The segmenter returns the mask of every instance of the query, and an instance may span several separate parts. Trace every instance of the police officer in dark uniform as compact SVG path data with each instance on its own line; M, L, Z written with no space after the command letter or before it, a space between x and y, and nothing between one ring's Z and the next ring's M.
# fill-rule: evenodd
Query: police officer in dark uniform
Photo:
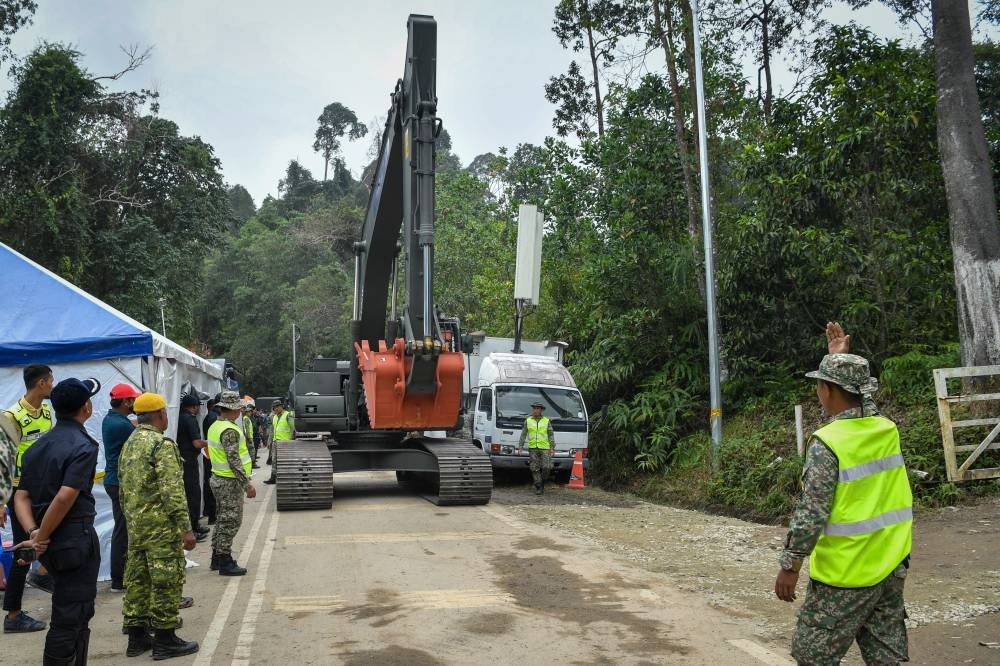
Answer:
M54 579L50 627L46 637L43 660L43 666L86 665L90 631L88 622L94 616L97 578L100 562L100 544L93 525L96 512L92 490L98 458L99 443L87 433L84 424L93 412L91 397L100 391L100 383L95 379L82 380L71 378L59 382L52 390L50 399L56 414L57 424L41 437L24 455L24 473L14 499L17 517L28 533L28 539L16 547L33 549Z
M193 394L184 394L181 399L181 407L177 429L177 444L183 463L183 475L184 487L191 524L198 541L204 540L210 531L208 527L200 525L202 494L201 469L203 456L200 451L207 446L207 441L203 438L197 417L201 403L200 398Z

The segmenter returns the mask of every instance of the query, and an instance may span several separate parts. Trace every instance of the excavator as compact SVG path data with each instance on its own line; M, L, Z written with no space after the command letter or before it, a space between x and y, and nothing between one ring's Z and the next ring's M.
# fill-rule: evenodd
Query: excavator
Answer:
M355 243L354 305L350 327L355 353L349 361L317 359L309 372L296 372L289 392L294 404L295 432L321 432L319 439L294 439L275 448L277 510L331 508L334 473L371 470L395 471L399 484L416 490L438 505L480 505L490 501L493 485L491 459L469 439L428 436L428 432L444 433L455 428L459 419L464 367L458 319L444 316L433 302L436 142L443 126L437 115L436 80L436 21L430 16L410 15L404 74L393 90L359 241Z

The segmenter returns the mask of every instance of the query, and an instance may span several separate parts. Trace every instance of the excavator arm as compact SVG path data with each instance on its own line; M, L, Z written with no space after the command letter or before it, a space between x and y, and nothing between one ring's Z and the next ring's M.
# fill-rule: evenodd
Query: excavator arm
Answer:
M460 353L449 350L442 337L433 300L435 144L442 127L437 117L436 76L436 22L429 16L411 15L408 20L408 39L403 79L399 80L392 95L360 239L355 245L355 297L351 328L356 354L352 361L347 400L348 422L356 429L366 415L371 428L419 430L452 427L456 421L461 397L464 363ZM402 311L397 313L397 274L401 262L404 269ZM360 410L362 389L364 412Z

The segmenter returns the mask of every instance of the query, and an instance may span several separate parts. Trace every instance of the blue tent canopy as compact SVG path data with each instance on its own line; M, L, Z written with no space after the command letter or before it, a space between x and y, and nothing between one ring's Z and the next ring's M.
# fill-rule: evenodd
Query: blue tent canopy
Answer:
M50 364L112 358L122 358L151 355L153 351L153 336L150 330L6 246L0 243L0 273L3 283L0 300L0 366L18 366L30 363L45 363Z

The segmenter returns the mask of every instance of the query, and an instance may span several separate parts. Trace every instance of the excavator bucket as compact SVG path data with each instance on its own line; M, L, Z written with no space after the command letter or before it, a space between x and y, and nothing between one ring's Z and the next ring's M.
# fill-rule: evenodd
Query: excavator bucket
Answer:
M378 351L372 351L366 339L355 345L362 377L369 420L373 429L429 430L454 428L458 417L463 383L464 362L461 352L440 352L437 359L436 378L436 391L425 394L407 390L407 379L413 364L413 359L405 354L405 341L399 337L391 349L380 339Z

